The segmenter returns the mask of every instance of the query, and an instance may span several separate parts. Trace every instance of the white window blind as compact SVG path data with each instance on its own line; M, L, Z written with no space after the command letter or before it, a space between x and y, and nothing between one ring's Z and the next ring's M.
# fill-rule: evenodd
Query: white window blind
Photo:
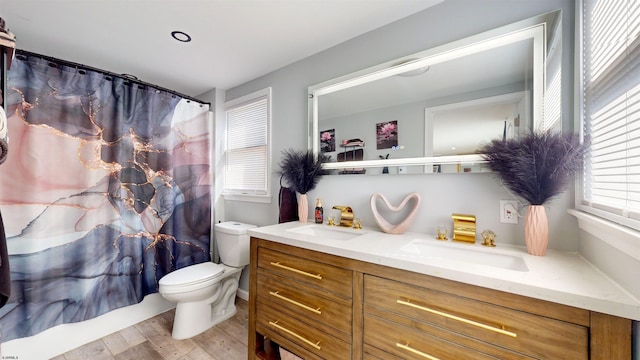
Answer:
M583 183L583 209L625 225L640 229L640 153L640 37L640 0L583 0L582 8L583 38L583 121L585 134L591 138L591 148L585 159Z
M255 195L264 195L268 194L269 153L268 132L270 121L270 91L261 91L242 98L240 104L228 103L226 111L226 141L225 184L224 193Z

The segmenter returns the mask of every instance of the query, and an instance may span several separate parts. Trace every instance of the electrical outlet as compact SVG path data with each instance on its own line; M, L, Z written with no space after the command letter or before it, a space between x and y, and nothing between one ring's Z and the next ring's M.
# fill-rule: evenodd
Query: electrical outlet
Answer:
M500 200L500 222L503 223L518 224L518 202L514 200Z

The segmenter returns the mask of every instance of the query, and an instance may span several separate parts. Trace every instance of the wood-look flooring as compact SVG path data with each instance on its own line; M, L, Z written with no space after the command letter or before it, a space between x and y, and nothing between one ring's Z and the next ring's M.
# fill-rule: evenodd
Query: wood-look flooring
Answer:
M175 310L166 312L56 357L52 360L127 360L131 359L142 360L231 360L247 358L248 311L248 302L236 297L237 314L231 318L204 332L192 338L184 340L174 340L171 336L172 323Z

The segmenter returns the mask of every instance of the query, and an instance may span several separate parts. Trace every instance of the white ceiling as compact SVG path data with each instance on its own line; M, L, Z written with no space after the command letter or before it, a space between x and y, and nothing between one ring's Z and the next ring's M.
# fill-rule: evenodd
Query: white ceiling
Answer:
M117 73L135 75L139 80L195 97L213 88L228 89L261 76L357 36L432 6L445 0L83 0L0 0L0 15L6 22L6 27L15 34L17 48ZM170 33L175 30L184 31L192 36L192 43L182 43L171 38Z

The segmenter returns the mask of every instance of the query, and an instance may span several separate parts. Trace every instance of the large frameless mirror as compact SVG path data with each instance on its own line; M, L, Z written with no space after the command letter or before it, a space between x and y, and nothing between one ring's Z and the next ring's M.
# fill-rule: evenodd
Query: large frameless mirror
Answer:
M309 87L309 143L314 152L330 157L323 167L337 174L351 174L469 172L487 171L477 149L493 139L513 137L536 128L556 126L560 123L560 104L558 100L545 105L546 97L557 91L559 100L560 46L560 10L519 22L376 66L313 86ZM557 90L552 89L552 81L547 76L554 74Z

